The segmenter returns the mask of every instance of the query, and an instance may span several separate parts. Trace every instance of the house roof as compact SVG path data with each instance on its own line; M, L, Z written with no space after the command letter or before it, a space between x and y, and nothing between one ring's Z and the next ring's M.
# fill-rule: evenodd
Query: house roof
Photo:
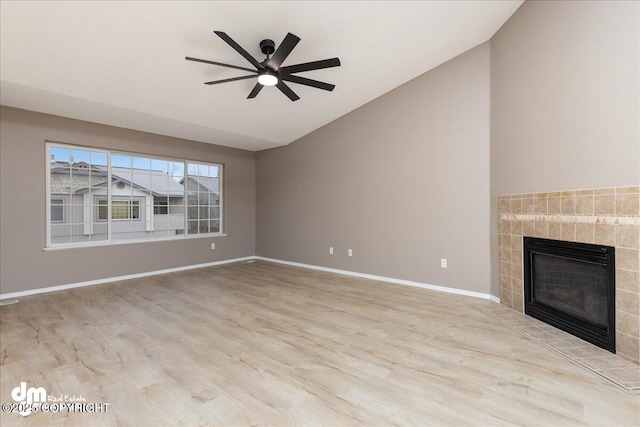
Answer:
M112 167L112 176L125 182L131 184L135 187L148 190L154 195L175 196L184 196L184 190L183 186L164 171L135 169Z
M156 196L171 196L180 197L184 196L184 189L181 183L177 181L164 171L156 170L149 170L112 167L112 180L120 181L139 189L145 190ZM70 167L68 163L62 162L56 162L51 169L51 173L68 173ZM74 173L87 176L89 172L88 165L84 162L79 162L74 165ZM106 177L108 172L93 164L91 167L91 174ZM75 192L80 193L87 191L89 188L81 188ZM106 182L93 186L105 186Z
M107 172L99 167L95 165L90 165L85 162L77 162L70 165L68 162L54 161L51 165L50 169L51 173L69 173L68 171L72 169L74 175L81 175L86 176L90 174L97 176L107 176Z
M205 177L193 175L188 175L187 178L195 182L206 190L212 193L219 193L219 178L215 177ZM187 188L190 192L193 190L188 183ZM183 179L181 183L185 180Z

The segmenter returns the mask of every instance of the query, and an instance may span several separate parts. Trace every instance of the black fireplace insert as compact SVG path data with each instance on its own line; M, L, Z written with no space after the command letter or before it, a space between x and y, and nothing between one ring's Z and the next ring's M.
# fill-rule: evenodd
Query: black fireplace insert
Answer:
M615 248L607 246L525 237L524 242L524 279L525 313L593 344L615 353Z

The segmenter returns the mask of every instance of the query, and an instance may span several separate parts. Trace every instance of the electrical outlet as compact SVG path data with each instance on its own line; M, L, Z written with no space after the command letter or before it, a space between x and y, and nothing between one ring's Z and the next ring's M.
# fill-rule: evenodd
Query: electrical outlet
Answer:
M333 255L334 253L334 249L333 247L329 247L329 254Z
M447 268L447 259L441 259L441 268Z
M211 250L215 250L215 243L211 243Z
M353 252L352 249L348 249L348 255L349 257L353 256Z

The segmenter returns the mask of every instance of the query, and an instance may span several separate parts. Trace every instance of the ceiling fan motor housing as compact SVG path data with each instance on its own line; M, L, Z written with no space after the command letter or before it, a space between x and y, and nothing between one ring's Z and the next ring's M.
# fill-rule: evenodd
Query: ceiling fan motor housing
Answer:
M273 40L269 39L265 39L260 42L260 46L262 53L266 55L270 55L274 53L275 51L275 44Z

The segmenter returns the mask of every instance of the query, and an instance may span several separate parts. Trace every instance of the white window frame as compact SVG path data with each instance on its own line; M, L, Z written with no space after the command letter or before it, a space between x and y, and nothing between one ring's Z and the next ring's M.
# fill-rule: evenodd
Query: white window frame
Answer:
M224 179L224 164L199 160L181 159L115 150L110 150L88 146L74 145L46 140L45 146L46 194L46 245L44 250L50 250L90 246L103 246L147 242L153 242L199 238L206 238L228 236L224 232L224 201L223 197ZM188 234L188 198L187 185L183 185L184 191L183 200L184 222L184 233L172 236L112 240L112 221L119 221L112 219L112 192L111 185L107 185L108 215L108 220L99 222L107 224L107 232L108 236L106 240L101 240L81 242L57 243L51 242L51 174L51 166L50 155L51 147L56 147L68 149L85 150L106 154L107 158L107 182L112 183L111 155L115 154L135 157L137 156L164 161L179 162L184 163L184 179L188 179L188 163L205 164L218 167L219 197L219 232L209 233ZM140 204L139 209L143 209L144 205ZM97 211L95 220L97 224ZM128 219L134 221L140 219ZM54 198L59 198L57 194ZM57 224L61 222L53 222Z

